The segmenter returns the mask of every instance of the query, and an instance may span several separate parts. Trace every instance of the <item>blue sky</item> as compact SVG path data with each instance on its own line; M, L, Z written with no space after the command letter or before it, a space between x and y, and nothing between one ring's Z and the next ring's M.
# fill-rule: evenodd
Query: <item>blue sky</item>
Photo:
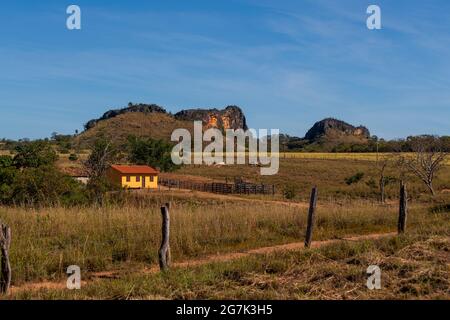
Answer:
M157 103L170 111L194 107L222 107L233 104L243 107L252 128L277 128L288 134L302 136L314 122L326 117L336 117L356 125L363 124L379 137L394 138L426 133L450 135L450 2L446 0L415 1L308 0L283 1L249 0L83 1L26 1L19 0L0 3L0 138L47 137L53 132L72 133L91 118L96 118L109 109L125 106L129 102ZM80 5L82 12L82 31L66 30L66 8L71 4ZM382 12L382 30L369 31L366 26L366 9L371 4L380 5Z

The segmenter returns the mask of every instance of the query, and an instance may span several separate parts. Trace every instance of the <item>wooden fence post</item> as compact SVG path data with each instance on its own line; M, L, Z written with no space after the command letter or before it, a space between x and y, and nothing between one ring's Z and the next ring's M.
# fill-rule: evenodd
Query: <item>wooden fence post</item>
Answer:
M401 234L405 232L406 223L408 211L408 203L406 186L404 182L402 180L400 190L399 216L398 223L398 234Z
M380 202L383 204L385 204L385 179L383 176L380 180Z
M168 269L170 264L170 252L169 235L170 227L169 204L167 203L166 205L161 207L162 221L162 241L161 246L159 250L159 262L160 268L163 272Z
M307 227L305 241L305 248L309 248L311 244L312 238L313 229L315 221L315 214L317 202L318 191L317 186L314 186L311 193L309 210L308 215Z
M0 279L0 293L7 294L11 283L11 268L9 256L9 252L11 241L11 230L9 226L0 223L0 252L1 250L0 259L1 261L0 266L1 270Z

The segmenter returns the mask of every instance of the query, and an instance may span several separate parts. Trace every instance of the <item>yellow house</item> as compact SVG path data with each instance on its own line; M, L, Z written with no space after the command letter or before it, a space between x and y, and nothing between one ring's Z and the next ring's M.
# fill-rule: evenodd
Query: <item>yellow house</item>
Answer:
M124 188L137 189L153 189L158 187L158 176L159 172L155 169L151 167L147 166L139 166L117 165L112 165L107 172L107 177L110 182L120 186Z

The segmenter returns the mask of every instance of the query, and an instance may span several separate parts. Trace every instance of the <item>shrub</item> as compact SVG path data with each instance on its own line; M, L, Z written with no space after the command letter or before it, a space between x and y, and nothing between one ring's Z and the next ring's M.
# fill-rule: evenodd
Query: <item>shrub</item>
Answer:
M87 195L90 202L99 205L103 205L104 203L105 197L108 191L120 191L121 189L120 187L113 184L108 181L105 176L100 176L98 177L92 177L89 181L87 185Z
M26 168L17 175L12 186L12 193L10 202L22 205L36 206L45 205L69 205L82 204L86 202L87 198L84 186L70 177L62 173L52 166L42 166L37 168Z
M70 153L70 149L69 149L65 147L58 147L58 152L61 154L68 154Z
M366 184L369 188L373 189L377 189L378 187L376 181L373 179L375 178L371 178L370 180L366 182Z
M450 203L446 204L442 204L436 205L430 208L429 211L432 213L450 213Z
M385 182L385 186L390 185L388 184L392 184L398 181L399 180L395 177L391 176L387 176L384 178Z
M56 158L56 153L44 142L34 142L20 145L17 149L19 152L14 159L7 156L0 156L0 203L5 204L12 204L32 206L57 205L55 204L66 206L84 204L88 201L86 189L84 186L70 177L60 172L53 164Z
M0 165L0 203L7 203L11 199L13 192L13 186L12 186L16 178L16 176L18 172L16 168L11 166L9 167L1 167Z
M0 158L0 168L5 168L13 166L13 158L11 156L5 155L1 155Z
M283 190L283 194L284 198L289 200L294 199L297 193L297 189L296 186L291 184L292 185L286 185Z
M359 183L357 182L361 181L364 176L364 174L365 173L361 172L356 173L356 174L345 179L345 183L348 185L354 184L355 183Z
M69 155L68 159L71 161L77 161L78 159L78 158L77 154L72 153L72 154Z

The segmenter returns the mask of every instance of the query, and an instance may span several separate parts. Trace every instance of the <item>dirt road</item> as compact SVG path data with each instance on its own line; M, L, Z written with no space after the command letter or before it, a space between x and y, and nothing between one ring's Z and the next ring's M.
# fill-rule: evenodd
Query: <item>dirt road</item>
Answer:
M184 268L195 267L211 263L220 262L225 262L247 257L252 255L269 254L279 252L288 251L305 250L303 241L285 244L258 248L239 252L211 255L201 258L172 263L172 268ZM66 289L66 281L44 281L42 282L32 282L17 286L11 286L10 294L14 294L19 292L46 289L55 289L62 290ZM316 248L347 241L357 241L374 240L393 236L397 233L384 233L382 234L373 234L354 236L321 241L313 241L310 247ZM123 271L107 271L103 272L89 273L84 278L89 280L82 281L82 286L94 281L98 281L102 279L113 279L120 278ZM141 270L140 273L149 274L155 273L159 271L158 266L154 266Z

